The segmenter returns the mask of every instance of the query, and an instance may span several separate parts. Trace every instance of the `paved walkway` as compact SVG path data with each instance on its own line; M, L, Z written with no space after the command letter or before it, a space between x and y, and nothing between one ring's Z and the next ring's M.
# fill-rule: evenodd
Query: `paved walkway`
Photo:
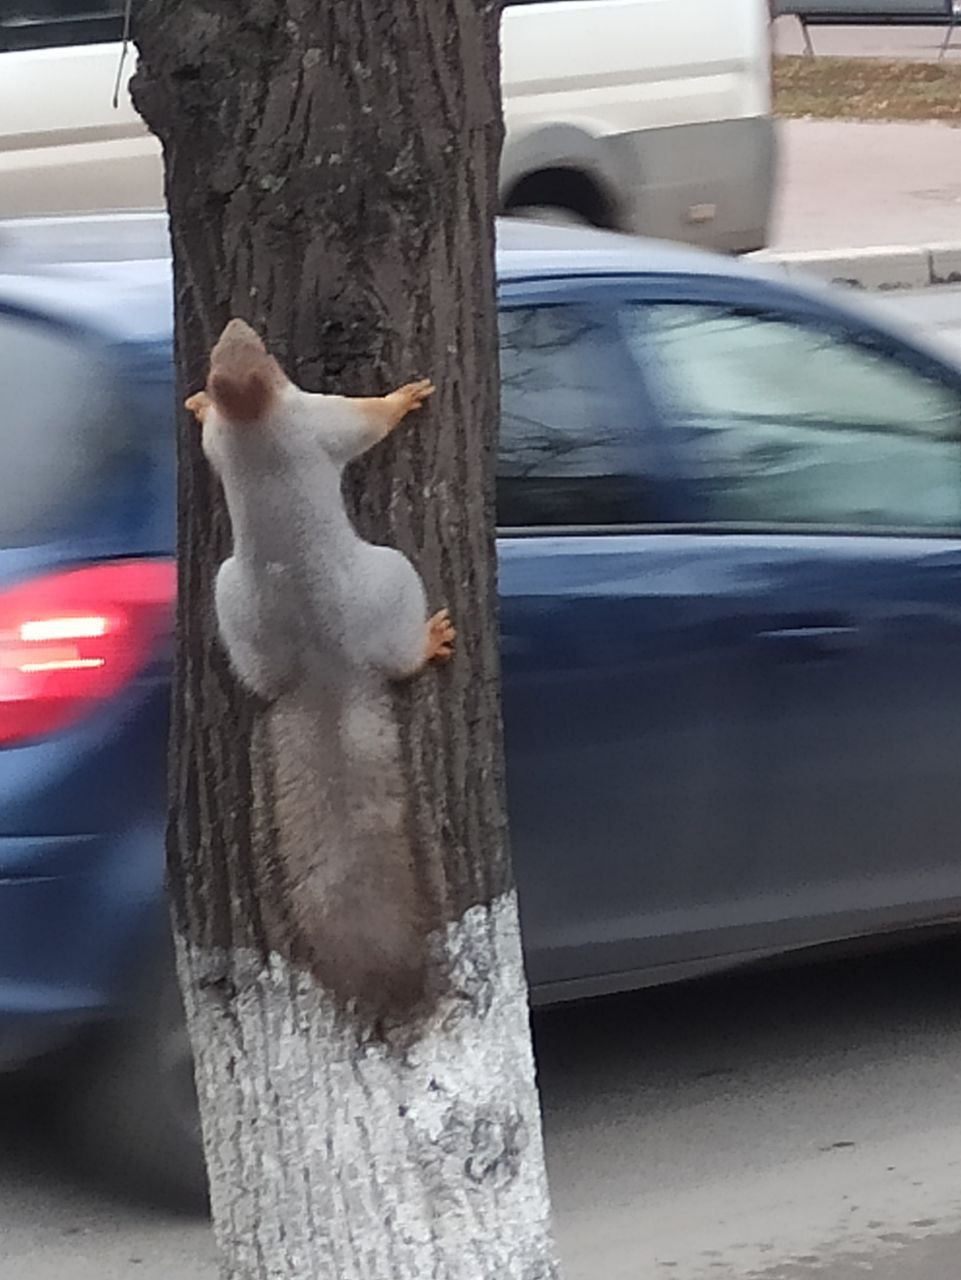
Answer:
M791 120L780 122L781 172L771 247L778 249L825 249L961 241L961 129L937 123L869 123Z

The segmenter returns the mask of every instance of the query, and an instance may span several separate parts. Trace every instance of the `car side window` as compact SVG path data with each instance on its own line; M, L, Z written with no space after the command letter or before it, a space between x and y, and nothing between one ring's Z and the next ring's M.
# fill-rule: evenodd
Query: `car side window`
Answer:
M637 405L624 381L629 375L613 334L593 310L574 304L511 307L500 313L502 411L497 480L497 513L500 526L611 525L640 522L651 518L641 475Z
M3 0L0 10L0 50L17 50L59 47L117 40L121 37L124 0Z
M36 320L0 313L0 394L4 408L0 418L0 548L43 543L100 520L131 494L134 501L143 505L146 486L144 424L134 419L119 389L116 370L107 357L88 344Z
M785 316L714 305L653 303L624 308L623 321L630 343L647 364L699 508L690 518L716 522L863 529L933 530L961 528L961 393L932 370L899 357L865 335Z

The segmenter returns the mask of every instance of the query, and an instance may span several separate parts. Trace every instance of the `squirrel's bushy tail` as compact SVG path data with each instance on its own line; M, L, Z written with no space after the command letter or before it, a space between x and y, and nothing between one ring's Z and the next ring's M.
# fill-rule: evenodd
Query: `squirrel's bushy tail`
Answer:
M269 709L275 789L277 851L284 882L284 912L293 959L311 970L317 980L344 1007L352 1005L363 1018L375 1022L406 1018L427 999L428 943L432 912L412 854L406 796L402 781L399 734L389 691L357 686L327 690L308 704L283 697Z

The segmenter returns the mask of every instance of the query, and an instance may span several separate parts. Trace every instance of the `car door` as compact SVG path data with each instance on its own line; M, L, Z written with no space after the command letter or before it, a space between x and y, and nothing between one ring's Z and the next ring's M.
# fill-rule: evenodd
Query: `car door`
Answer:
M621 330L647 376L683 477L680 513L692 551L712 558L718 582L734 574L752 585L748 615L741 618L741 640L753 669L757 737L749 753L757 763L755 833L761 842L755 862L731 869L755 945L780 947L948 917L961 912L961 394L954 371L859 321L783 295L711 298L702 287L663 286L654 298L621 302Z
M596 986L628 984L639 970L680 963L704 951L704 930L727 920L733 904L728 885L743 882L755 853L757 759L749 670L708 590L715 568L685 536L670 532L675 515L671 468L635 367L616 332L608 288L557 282L505 290L502 314L502 434L497 481L508 799L529 975L542 996L578 982Z

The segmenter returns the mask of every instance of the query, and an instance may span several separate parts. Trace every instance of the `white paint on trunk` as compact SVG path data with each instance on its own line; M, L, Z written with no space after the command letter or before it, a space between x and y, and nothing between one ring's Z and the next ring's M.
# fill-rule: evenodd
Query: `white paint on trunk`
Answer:
M310 978L274 954L267 963L253 951L217 955L181 941L180 947L208 1158L215 1229L228 1280L549 1280L557 1276L515 895L510 893L489 907L474 907L444 934L453 976L452 992L421 1036L403 1049L359 1040L357 1031Z

